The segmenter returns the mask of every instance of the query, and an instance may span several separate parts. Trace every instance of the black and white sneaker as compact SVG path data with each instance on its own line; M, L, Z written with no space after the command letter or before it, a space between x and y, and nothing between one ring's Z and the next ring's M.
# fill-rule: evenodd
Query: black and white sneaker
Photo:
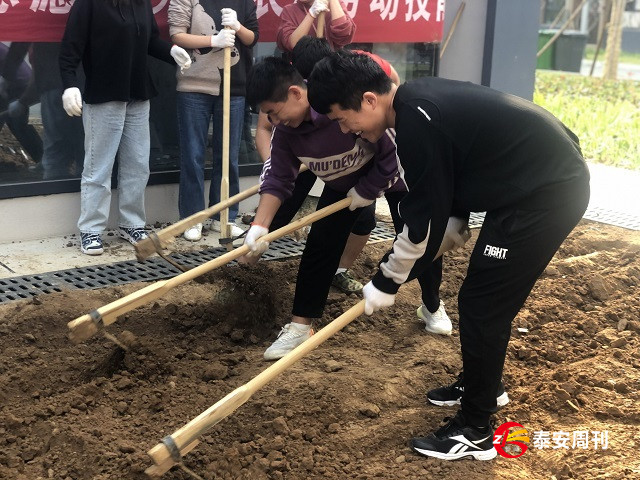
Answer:
M122 225L119 229L119 235L124 239L131 243L132 245L136 245L140 241L148 238L148 235L144 229L145 228L127 227L122 227Z
M464 389L463 373L460 373L457 380L453 384L428 391L427 396L428 402L440 406L452 406L460 404ZM501 380L497 395L497 407L500 408L508 404L509 400L508 394L506 393L503 382Z
M85 233L81 233L81 249L82 253L90 255L101 255L104 251L103 245L100 234Z
M413 438L410 442L411 449L421 455L447 460L455 460L467 457L471 457L477 460L490 460L496 457L497 453L493 445L493 430L491 426L479 427L467 425L461 411L442 427L432 434L425 437Z

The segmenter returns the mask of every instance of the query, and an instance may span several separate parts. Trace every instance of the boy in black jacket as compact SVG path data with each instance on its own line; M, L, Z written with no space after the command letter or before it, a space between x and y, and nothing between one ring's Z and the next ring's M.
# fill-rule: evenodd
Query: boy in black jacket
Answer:
M309 79L309 100L314 109L338 121L345 132L356 132L369 141L375 141L388 128L395 128L398 158L408 192L398 207L406 226L380 264L379 271L363 290L367 314L393 304L399 285L413 278L432 262L442 240L450 210L487 212L471 257L466 277L459 293L460 335L464 373L461 409L451 421L431 435L411 440L412 448L418 453L443 459L455 459L469 456L486 461L496 456L489 419L494 411L512 322L524 303L537 279L567 236L582 217L589 200L589 174L581 153L577 137L550 113L526 100L477 85L438 78L428 77L396 87L375 63L366 57L342 53L326 58L315 67Z

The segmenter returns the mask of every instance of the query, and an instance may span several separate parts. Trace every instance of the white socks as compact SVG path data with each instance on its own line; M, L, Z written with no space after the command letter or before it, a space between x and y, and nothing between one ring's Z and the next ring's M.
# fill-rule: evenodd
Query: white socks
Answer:
M290 325L298 331L301 332L307 332L310 330L311 326L312 325L308 325L297 323L291 322Z

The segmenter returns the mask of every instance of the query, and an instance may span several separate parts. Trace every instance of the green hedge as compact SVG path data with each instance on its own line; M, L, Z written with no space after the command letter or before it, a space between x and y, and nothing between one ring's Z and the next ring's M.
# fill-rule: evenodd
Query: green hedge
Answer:
M579 138L584 155L587 160L629 169L640 170L640 82L630 81L607 81L597 78L552 71L537 71L534 95L534 102L560 118Z

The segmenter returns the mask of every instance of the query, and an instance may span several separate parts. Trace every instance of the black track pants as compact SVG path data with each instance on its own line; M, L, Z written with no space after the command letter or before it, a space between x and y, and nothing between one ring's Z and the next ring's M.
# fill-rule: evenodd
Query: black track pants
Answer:
M322 315L333 277L335 273L351 230L362 209L350 210L345 208L313 223L304 249L299 267L292 313L297 316L312 318L318 318ZM325 186L317 206L318 210L345 198L346 194L335 191Z
M521 202L518 206L488 212L471 256L467 274L459 293L460 335L463 363L465 389L462 399L462 411L468 423L479 426L487 425L491 414L496 411L496 396L501 378L512 322L527 298L536 281L564 240L581 219L587 207L589 196L588 175L558 189L555 195L548 192L542 199Z
M273 231L290 223L304 203L317 178L313 172L306 170L298 175L294 187L291 197L287 198L282 204L276 213L270 225L270 231ZM352 228L351 233L358 235L368 235L376 227L375 214L375 202L369 206L363 208Z
M291 196L284 201L276 213L270 225L270 232L289 224L303 204L314 184L317 178L313 172L306 170L298 175L295 182L293 191Z
M352 212L344 209L314 223L308 237L299 268L294 301L292 311L293 315L309 318L318 318L322 315L333 277L337 268L349 234L365 207ZM439 306L439 290L442 274L442 263L441 258L417 278L423 290L423 302L433 313ZM389 204L396 232L400 232L404 225L398 214L397 204L405 192L385 194ZM320 209L344 198L347 194L336 192L325 186L317 208Z

